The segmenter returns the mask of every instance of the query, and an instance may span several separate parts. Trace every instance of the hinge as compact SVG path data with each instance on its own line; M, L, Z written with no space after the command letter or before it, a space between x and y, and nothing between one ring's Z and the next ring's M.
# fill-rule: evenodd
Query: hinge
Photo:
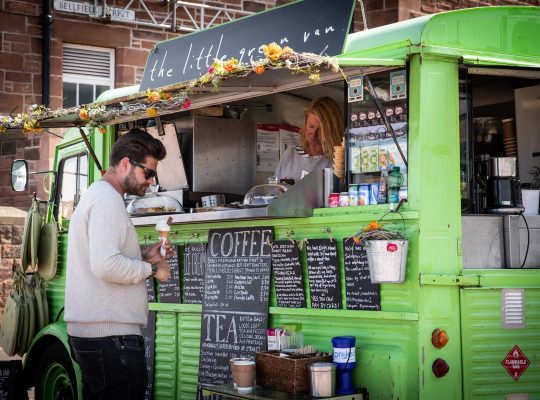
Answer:
M420 274L420 285L430 285L447 286L451 286L470 287L468 286L479 287L480 285L480 275L446 275L424 274Z

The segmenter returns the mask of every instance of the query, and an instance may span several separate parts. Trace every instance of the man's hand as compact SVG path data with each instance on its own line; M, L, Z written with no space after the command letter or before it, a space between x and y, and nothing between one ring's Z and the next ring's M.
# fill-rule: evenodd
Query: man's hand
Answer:
M155 274L154 275L155 278L162 282L163 282L169 279L170 275L170 267L166 259L164 259L154 264L157 266L157 270Z

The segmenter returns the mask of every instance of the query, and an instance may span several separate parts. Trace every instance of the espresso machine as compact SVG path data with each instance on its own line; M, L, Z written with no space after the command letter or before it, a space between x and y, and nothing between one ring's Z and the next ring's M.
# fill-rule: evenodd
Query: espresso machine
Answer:
M522 203L521 186L516 171L516 157L493 157L488 159L488 177L486 185L486 212L498 214L521 214L524 210Z

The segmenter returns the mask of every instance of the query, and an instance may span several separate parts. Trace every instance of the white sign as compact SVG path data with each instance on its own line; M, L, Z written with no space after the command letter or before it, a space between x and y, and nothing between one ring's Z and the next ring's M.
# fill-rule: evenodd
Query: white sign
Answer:
M58 11L81 14L100 16L102 15L102 6L95 8L94 5L86 3L61 0L54 0L54 9ZM119 8L106 7L106 15L110 15L112 20L122 20L135 21L135 11Z

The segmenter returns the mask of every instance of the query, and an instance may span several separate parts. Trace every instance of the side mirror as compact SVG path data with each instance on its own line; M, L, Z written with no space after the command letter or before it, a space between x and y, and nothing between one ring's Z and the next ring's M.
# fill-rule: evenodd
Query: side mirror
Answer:
M13 190L17 192L21 192L27 189L28 183L28 164L26 160L18 159L13 161L11 168L11 186Z

